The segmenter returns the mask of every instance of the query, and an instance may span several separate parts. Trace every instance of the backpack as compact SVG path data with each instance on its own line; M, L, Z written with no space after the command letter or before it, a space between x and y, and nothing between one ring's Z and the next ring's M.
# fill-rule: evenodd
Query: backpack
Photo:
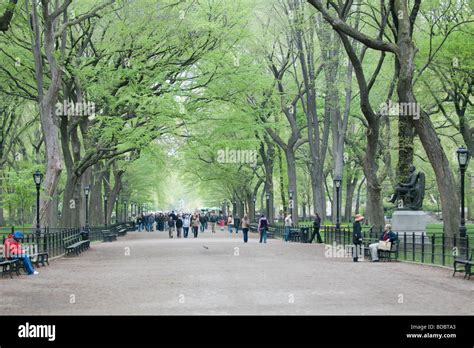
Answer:
M263 227L266 228L268 227L268 222L266 218L264 218L260 220L260 227L263 228Z

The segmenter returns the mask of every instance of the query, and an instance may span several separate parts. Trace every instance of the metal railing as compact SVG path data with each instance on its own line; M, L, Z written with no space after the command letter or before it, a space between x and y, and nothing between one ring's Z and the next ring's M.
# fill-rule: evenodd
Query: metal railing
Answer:
M425 232L402 232L398 234L398 258L402 260L429 264L433 264L453 267L453 263L456 258L469 258L473 251L472 247L474 239L473 236L459 237L456 233L452 236L448 236L444 233L434 232L429 233ZM324 226L324 240L325 244L350 245L353 243L352 238L352 232L350 228L341 228L338 232L334 226ZM372 243L377 243L382 233L382 229L375 229L371 227L362 230L363 239L363 243L365 247Z
M39 252L48 252L50 258L64 255L65 251L64 239L71 236L77 236L81 238L87 238L92 242L103 241L103 231L109 231L121 226L130 225L125 223L119 223L109 226L99 226L75 228L42 228L39 237L36 233L36 228L17 228L13 227L2 230L1 241L3 245L9 233L17 231L23 232L24 238L20 241L23 246Z

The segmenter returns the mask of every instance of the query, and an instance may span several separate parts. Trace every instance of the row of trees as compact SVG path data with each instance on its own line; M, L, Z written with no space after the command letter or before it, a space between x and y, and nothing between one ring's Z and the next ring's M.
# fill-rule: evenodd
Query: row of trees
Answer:
M6 184L12 180L8 173L17 172L27 163L46 172L40 220L47 225L77 225L83 222L83 186L91 185L91 223L101 223L103 194L112 202L119 196L138 202L159 202L163 206L170 171L178 172L189 190L216 207L225 199L237 202L238 213L254 211L254 198L259 209L265 211L268 194L270 215L276 210L288 211L289 195L293 197L294 221L302 214L335 215L333 178L343 178L343 215L348 221L355 212L364 212L370 224L383 225L385 200L413 163L427 173L427 204L441 204L446 231L453 233L458 227L459 200L457 192L454 151L462 142L474 153L470 114L472 90L472 48L466 45L472 34L472 16L468 1L326 1L278 0L266 2L189 1L118 1L84 2L35 0L1 6L0 61L0 106L1 114L0 163L4 208L8 197L21 191ZM95 115L64 116L64 101L82 105L93 102ZM227 149L257 154L257 162L219 159L219 152ZM386 108L394 102L417 106L411 110ZM108 204L108 217L112 214L113 204ZM329 203L334 212L326 214Z
M471 107L472 83L472 67L468 57L470 49L461 43L469 39L472 20L468 2L408 1L357 2L347 1L309 1L287 0L261 6L261 14L254 22L249 35L243 40L245 49L239 49L241 65L230 81L217 88L206 106L218 114L225 100L227 108L217 127L206 123L203 129L216 131L212 135L191 148L187 158L194 156L194 175L210 181L209 190L244 203L252 213L252 196L257 196L265 208L264 192L270 194L270 213L274 211L275 201L287 212L290 191L294 201L293 218L297 222L299 208L308 207L311 211L326 215L326 205L335 195L332 179L343 177L345 192L344 216L347 220L360 209L361 188L366 192L364 210L370 224L384 225L384 197L389 197L396 183L405 180L411 163L428 173L428 187L427 204L441 205L446 231L450 233L457 231L459 223L459 200L455 174L457 167L454 155L457 147L465 143L472 151L472 132L466 112ZM260 161L257 168L216 163L216 149L228 148L258 148ZM393 103L417 106L411 110L400 109L386 110ZM221 124L233 124L224 130ZM443 76L437 69L447 72Z

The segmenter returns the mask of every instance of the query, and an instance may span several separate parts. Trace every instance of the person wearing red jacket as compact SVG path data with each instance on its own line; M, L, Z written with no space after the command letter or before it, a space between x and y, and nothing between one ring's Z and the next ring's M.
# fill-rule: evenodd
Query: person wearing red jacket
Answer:
M35 275L39 274L34 268L31 262L29 255L23 250L20 240L23 239L23 232L14 232L13 235L9 235L6 239L4 243L4 247L5 257L8 259L21 259L26 270L29 275L35 274Z

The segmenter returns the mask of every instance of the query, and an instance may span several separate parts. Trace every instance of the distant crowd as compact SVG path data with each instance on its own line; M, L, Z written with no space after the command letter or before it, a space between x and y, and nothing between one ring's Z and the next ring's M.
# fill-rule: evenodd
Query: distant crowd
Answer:
M173 211L164 213L160 212L156 213L138 214L134 220L136 228L139 232L146 231L168 231L170 239L175 237L180 238L187 238L191 232L193 237L197 238L199 234L209 230L214 234L218 228L223 232L226 226L229 233L235 232L237 235L241 230L245 244L248 240L248 234L250 226L250 219L246 213L241 219L238 214L225 216L221 213L214 212L216 211L188 213L178 213ZM260 242L266 243L266 233L269 225L268 221L264 215L259 218L258 231L260 234Z

